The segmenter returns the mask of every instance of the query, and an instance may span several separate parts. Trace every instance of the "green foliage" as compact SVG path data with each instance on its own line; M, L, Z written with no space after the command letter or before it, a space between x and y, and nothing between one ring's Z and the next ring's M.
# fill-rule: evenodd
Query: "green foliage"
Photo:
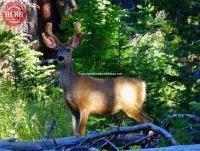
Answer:
M155 15L157 11L165 11L167 15L165 21L166 19L168 25L173 30L165 29L166 49L168 54L173 54L177 59L171 63L173 67L177 72L177 76L171 76L173 75L168 76L168 81L172 81L176 84L178 83L184 86L184 90L183 88L182 91L179 91L179 95L176 100L178 109L180 111L186 111L185 109L188 105L189 102L193 100L197 100L199 91L199 86L198 82L199 76L195 76L198 71L199 65L199 60L197 59L199 56L199 41L198 43L199 32L198 28L199 24L199 16L198 11L199 4L198 0L186 1L175 1L177 2L159 0L160 2L152 0L147 2L154 6L155 10L151 14Z
M31 49L32 44L26 44L26 37L24 37L18 33L15 35L10 32L7 33L1 30L0 37L4 37L1 40L0 47L3 48L0 53L1 59L7 62L8 63L9 73L9 80L5 82L10 82L11 85L15 87L16 91L18 87L25 89L23 90L29 89L33 89L38 85L42 85L47 83L48 78L47 78L53 70L53 66L44 67L40 67L39 64L39 58L42 54L38 52Z
M181 118L181 119L176 118L178 119L173 118L172 120L168 119L168 120L170 127L170 133L173 134L173 135L180 145L181 144L198 144L200 140L199 133L200 135L199 129L200 131L200 128L198 124L194 122L190 119L185 119ZM162 139L161 144L160 142L159 147L164 146L170 146L169 141Z
M171 64L178 59L173 54L169 54L166 45L166 32L165 34L166 27L171 30L166 20L166 12L162 11L157 12L154 17L151 13L154 11L155 7L150 4L145 4L142 6L139 5L138 12L134 12L136 14L131 16L133 17L137 16L137 21L130 25L132 29L132 34L134 34L133 38L131 39L131 43L132 47L126 51L126 57L131 56L126 62L126 68L129 68L129 75L145 80L147 82L148 96L146 103L146 108L152 115L158 119L166 116L176 104L174 99L183 88L182 84L179 84L168 81L167 75L175 76L178 74ZM170 111L164 115L163 110L157 109L160 108ZM175 87L176 89L171 88Z
M194 102L191 102L189 103L191 110L193 113L194 114L198 115L199 117L200 113L200 103L196 102L192 101Z
M199 88L198 80L200 77L195 76L198 71L199 65L197 65L199 61L193 58L198 58L199 54L197 47L199 46L198 44L194 46L184 42L188 38L192 36L193 40L190 39L192 43L197 43L199 33L194 32L193 35L185 35L185 31L194 30L194 26L187 22L182 23L169 17L171 12L168 9L177 2L171 2L161 1L162 3L155 1L138 1L138 11L131 14L130 17L135 23L131 22L128 29L130 34L133 35L131 41L133 47L126 51L126 57L131 56L133 58L125 60L126 66L125 66L127 74L144 79L148 85L148 95L146 109L157 119L163 119L163 117L171 112L191 112L190 108L188 108L188 103L198 98ZM182 9L194 7L193 2L185 2L185 4L181 3L180 5L186 6ZM195 23L199 24L197 20L197 14L194 12L193 17L189 16L184 19L193 18ZM173 13L178 9L172 9ZM167 110L168 112L163 113L163 110ZM174 14L174 16L179 17Z
M80 4L80 12L74 13L73 16L64 16L62 20L61 28L64 32L67 37L72 36L73 31L72 26L72 22L76 21L80 22L82 26L82 30L84 34L83 40L81 45L78 49L74 51L74 57L77 58L76 63L76 67L78 71L85 72L107 72L105 71L114 72L119 72L119 68L118 59L119 54L118 50L120 37L123 36L119 32L121 24L120 15L122 11L119 7L111 5L108 1L93 0L89 1L83 0Z
M67 134L71 128L71 124L67 123L70 119L69 113L65 106L62 95L62 92L60 88L57 88L49 83L51 74L53 70L54 66L42 67L39 64L39 57L42 54L31 49L32 44L28 44L25 40L27 39L19 34L14 34L11 32L7 32L0 30L0 48L2 48L0 52L1 63L3 64L0 85L0 138L9 138L14 137L20 139L38 139L44 136L46 132L49 125L53 119L56 119L57 125L54 136L63 136Z
M192 132L189 127L188 124L189 123L190 123L192 122L188 119L176 119L170 122L173 124L171 125L172 129L173 130L171 130L176 140L178 140L180 144L188 144L192 143Z
M0 138L4 139L7 138L15 138L27 140L39 139L43 137L48 129L48 125L52 122L53 119L56 119L56 123L57 125L52 137L61 137L65 136L70 133L71 128L71 124L67 123L70 121L69 110L66 109L62 96L62 91L58 88L52 87L48 88L47 92L44 94L38 94L38 98L34 100L28 96L24 96L26 92L23 92L23 95L19 93L23 90L18 90L18 94L14 94L14 92L11 87L3 88L1 86L0 91L1 91L0 98Z

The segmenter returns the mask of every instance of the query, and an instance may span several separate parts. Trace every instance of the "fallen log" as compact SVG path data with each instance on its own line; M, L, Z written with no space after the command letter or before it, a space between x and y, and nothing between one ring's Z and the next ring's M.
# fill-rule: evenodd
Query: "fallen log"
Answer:
M4 140L0 141L0 150L21 150L32 151L51 150L68 149L70 150L74 148L81 147L88 147L88 150L94 148L92 149L99 147L98 145L96 146L94 145L101 141L104 140L104 142L101 146L100 150L105 147L109 147L116 148L116 146L124 146L132 141L132 142L136 142L139 140L145 139L145 135L141 134L131 134L133 133L144 130L150 130L155 132L159 134L169 141L172 145L176 145L178 144L171 134L165 130L153 124L140 124L140 125L125 127L116 127L110 130L103 132L95 133L91 133L85 136L66 137L64 138L45 139L34 141L17 141L14 139Z

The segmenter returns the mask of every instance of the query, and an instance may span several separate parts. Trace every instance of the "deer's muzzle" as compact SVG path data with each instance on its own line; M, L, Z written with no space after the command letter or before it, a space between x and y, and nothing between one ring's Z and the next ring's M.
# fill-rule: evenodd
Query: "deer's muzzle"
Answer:
M62 56L58 56L58 61L64 61L64 57Z

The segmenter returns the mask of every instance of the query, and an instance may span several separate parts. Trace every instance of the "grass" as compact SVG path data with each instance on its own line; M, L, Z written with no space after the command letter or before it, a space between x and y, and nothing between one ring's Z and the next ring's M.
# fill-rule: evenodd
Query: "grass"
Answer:
M71 116L69 110L67 109L62 96L62 92L59 88L53 87L49 88L46 92L41 93L40 96L34 97L27 96L19 92L16 94L12 88L8 87L0 88L0 139L12 138L16 138L20 140L33 140L42 138L45 134L47 130L49 125L54 118L56 121L56 127L51 137L63 137L69 135L71 131Z

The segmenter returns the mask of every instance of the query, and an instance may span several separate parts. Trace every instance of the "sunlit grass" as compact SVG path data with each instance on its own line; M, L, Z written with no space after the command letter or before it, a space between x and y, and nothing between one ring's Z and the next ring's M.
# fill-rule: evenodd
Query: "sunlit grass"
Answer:
M41 99L36 100L32 99L27 96L23 96L19 94L14 94L14 92L11 88L7 87L8 88L1 88L0 99L0 139L12 138L16 138L20 140L30 140L41 139L45 134L47 130L50 123L55 119L56 121L56 127L51 137L63 137L69 135L71 131L71 116L63 100L62 93L60 89L55 87L49 88L47 97L37 97ZM47 98L43 99L40 98Z

